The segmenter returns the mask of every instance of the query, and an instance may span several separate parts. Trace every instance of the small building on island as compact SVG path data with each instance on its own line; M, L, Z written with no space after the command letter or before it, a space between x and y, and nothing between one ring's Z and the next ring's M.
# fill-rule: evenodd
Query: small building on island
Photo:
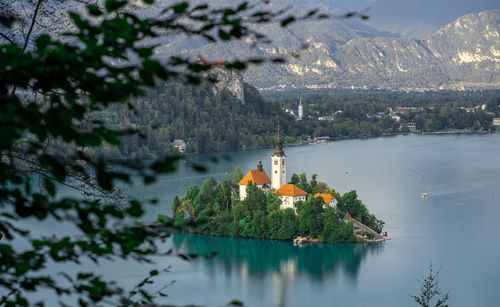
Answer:
M296 204L301 201L305 202L307 198L307 193L293 184L285 184L274 192L282 201L282 205L281 203L280 209L285 209L290 208L295 210Z
M239 185L239 194L240 200L244 200L247 195L246 190L248 185L251 183L255 184L259 188L265 190L269 190L271 186L271 181L265 171L263 170L261 161L258 161L257 169L251 170L240 180Z
M337 203L337 201L334 195L329 194L325 193L316 193L314 196L314 198L321 197L323 198L325 206L335 207Z

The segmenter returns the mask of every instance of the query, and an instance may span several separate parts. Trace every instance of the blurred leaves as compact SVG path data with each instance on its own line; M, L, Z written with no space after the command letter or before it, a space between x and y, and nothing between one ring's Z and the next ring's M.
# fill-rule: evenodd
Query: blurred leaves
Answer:
M75 27L60 36L45 34L29 36L19 46L3 32L1 36L7 43L0 45L0 184L0 286L2 294L0 306L30 305L26 295L42 288L52 289L57 296L68 295L77 297L80 306L97 305L111 298L125 306L152 304L156 296L165 296L161 289L151 293L147 287L160 272L155 270L129 293L93 273L61 274L69 284L62 285L45 271L48 261L80 264L83 257L97 263L103 259L122 258L151 263L150 255L160 254L156 239L164 239L170 235L172 228L128 223L144 214L141 201L124 199L119 192L120 183L128 184L137 176L146 183L154 182L158 174L174 172L178 157L165 157L156 161L123 160L93 155L92 148L120 145L120 136L145 137L135 129L116 130L89 116L116 104L129 104L131 98L143 95L146 88L154 87L160 81L177 80L199 84L203 73L212 70L212 66L178 56L171 56L165 64L153 56L160 37L179 34L201 37L213 41L226 41L250 37L258 43L268 43L268 37L254 29L258 23L276 23L286 26L299 20L321 18L314 10L299 18L292 16L283 17L287 10L262 10L245 2L221 8L213 8L207 5L192 6L186 0L165 8L155 17L144 17L139 7L131 10L131 2L123 0L106 0L100 4L90 3L85 14L74 12L68 14ZM49 218L74 225L78 230L78 236L45 236L40 233L32 234L15 226L15 222L27 218L42 220ZM223 63L227 69L243 70L250 64L283 63L284 58L254 58ZM83 193L83 198L63 197L57 194L60 186L68 186ZM17 237L25 238L31 247L21 251L4 242ZM14 23L14 16L0 15L0 24L8 30ZM37 8L46 9L49 1L39 0L33 2ZM193 254L179 254L182 259L190 260L200 256ZM142 0L147 8L154 8L152 0ZM206 171L203 165L191 165L195 170ZM31 26L39 27L35 13ZM217 253L209 253L204 258L214 257Z

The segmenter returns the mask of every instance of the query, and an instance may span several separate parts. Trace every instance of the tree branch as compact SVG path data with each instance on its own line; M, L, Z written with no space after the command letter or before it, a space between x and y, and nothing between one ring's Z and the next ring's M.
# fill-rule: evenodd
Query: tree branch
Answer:
M35 25L37 16L42 3L45 0L38 0L34 13L32 19L31 24L26 36L25 42L23 48L22 47L23 52L25 51L29 43L29 40L33 30L34 26Z
M15 44L14 40L9 37L5 34L1 32L0 33L0 37L4 38L6 40L12 44Z

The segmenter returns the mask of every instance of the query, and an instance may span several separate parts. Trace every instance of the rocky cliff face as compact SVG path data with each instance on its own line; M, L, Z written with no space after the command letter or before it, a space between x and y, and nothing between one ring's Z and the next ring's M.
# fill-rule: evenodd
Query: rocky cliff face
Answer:
M221 68L216 67L211 71L211 75L216 81L212 87L212 91L214 95L219 95L222 91L227 90L240 101L243 105L245 104L244 87L243 77L238 72Z

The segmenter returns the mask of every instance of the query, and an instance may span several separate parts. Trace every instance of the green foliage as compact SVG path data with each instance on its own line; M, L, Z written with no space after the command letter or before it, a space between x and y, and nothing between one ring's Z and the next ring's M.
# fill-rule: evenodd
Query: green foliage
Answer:
M329 188L327 184L323 182L318 182L314 187L312 191L312 194L323 193L325 193Z
M360 213L358 219L376 231L381 232L384 223L368 213L367 209L358 199L355 191L348 192L341 197L333 190L328 190L324 192L335 194L338 199L342 199L342 210L324 205L323 199L310 197L306 202L299 202L296 206L296 210L289 208L280 210L281 201L277 195L260 189L255 185L251 184L247 185L247 197L242 201L232 198L229 209L222 205L221 199L225 199L230 192L232 186L229 179L217 184L212 178L203 182L201 190L195 185L189 188L184 198L174 201L173 208L177 207L184 211L182 204L195 203L198 209L194 214L193 218L199 226L189 229L193 232L208 235L280 240L291 240L299 236L308 236L319 239L323 242L334 243L358 241L351 223L340 222L345 212L345 208L357 208ZM190 223L190 220L181 218L174 211L174 219L175 225L179 222ZM311 186L304 173L301 177L305 184ZM206 191L206 200L200 201L202 191ZM214 185L216 185L215 193L210 192ZM316 175L313 176L312 182L316 182ZM294 177L300 180L300 176L294 175ZM159 220L165 218L160 215ZM226 195L222 198L219 194ZM316 183L316 187L322 183Z
M235 167L235 168L232 173L228 176L228 178L231 184L235 186L238 185L239 182L243 177L244 176L242 172L240 167Z
M131 103L138 112L132 112L125 106L117 105L100 112L96 116L111 126L117 127L126 126L132 126L141 131L146 137L122 137L118 153L102 150L106 154L116 154L126 157L134 156L138 158L154 158L178 152L171 143L176 139L183 139L186 143L185 154L195 154L203 152L228 151L269 146L273 144L276 126L278 121L286 128L293 124L291 118L282 112L278 104L269 103L248 85L244 85L246 103L243 103L226 91L214 96L212 90L213 84L209 82L203 82L198 85L184 84L180 82L160 83L154 90L150 90L142 97L134 99Z
M352 190L353 191L348 192L337 198L338 202L337 207L342 216L348 212L352 217L375 231L381 233L384 222L378 219L373 215L369 213L365 205L358 198L356 191Z
M319 193L314 191L323 191L327 189L328 187L326 183L319 182L316 180L317 176L317 174L313 174L310 183L307 179L307 177L306 173L301 173L300 175L294 174L292 174L291 179L289 183L296 185L298 187L304 191L309 194L317 193Z
M497 91L484 92L471 94L452 92L416 93L364 92L357 92L345 91L321 93L315 92L307 96L297 92L290 92L288 97L272 100L284 107L296 107L299 93L302 97L306 118L287 129L287 136L298 138L305 140L309 137L328 136L332 138L346 138L404 133L408 132L408 123L416 123L418 130L428 132L466 129L484 131L492 128L492 116L500 116L498 106ZM420 108L398 114L401 118L400 122L393 120L386 111L386 107L411 107ZM489 114L483 111L467 113L462 107L472 107L486 103L495 115ZM318 116L324 116L329 115L334 116L334 121L324 121L317 120ZM380 118L375 117L376 113L385 114ZM433 107L432 111L426 107ZM402 130L398 129L402 124ZM292 177L292 183L296 179Z
M361 201L357 198L357 194L355 190L353 190L343 195L338 199L338 203L337 205L340 211L344 214L348 212L355 219L360 219L363 213L364 215L363 208L364 206Z
M297 206L297 210L299 218L299 235L306 236L304 235L309 235L313 237L317 237L320 235L323 228L323 213L324 203L321 198L313 198L303 203L299 203Z
M339 223L339 218L334 208L328 207L325 210L324 226L322 232L322 237L326 241L324 242L333 243L356 242L357 238L355 237L353 227L351 223Z
M459 107L459 102L467 106L469 102L460 99L452 104L446 96L433 100L437 103L446 103L446 105L436 105L433 110L416 110L397 114L402 118L399 123L387 114L381 118L374 117L376 112L384 112L386 107L400 104L399 100L407 102L409 106L419 106L426 97L418 98L413 101L395 96L378 96L366 98L368 102L359 97L343 97L322 96L306 99L314 106L306 105L306 114L313 116L298 122L281 110L280 106L296 106L296 98L277 102L270 102L261 97L255 89L248 85L244 86L246 104L243 104L225 90L216 96L212 92L212 84L205 82L197 86L175 82L171 82L167 84L161 83L154 89L148 91L146 95L131 102L137 112L132 112L124 106L117 105L95 114L95 118L104 121L107 125L119 128L132 127L141 131L147 137L125 136L120 138L121 146L100 148L99 152L109 155L140 158L154 158L177 153L171 142L175 139L182 139L187 142L185 154L194 154L202 152L225 151L268 146L273 145L276 121L280 122L286 136L284 140L288 143L293 143L299 140L306 141L308 136L320 136L327 135L334 138L344 138L403 133L409 132L408 123L415 122L419 130L428 132L455 129L486 130L491 129L491 115L484 112L468 113ZM316 119L316 112L323 115L332 114L338 110L343 111L334 115L336 121L321 121ZM482 103L479 97L473 100Z
M427 276L422 280L417 280L420 285L420 292L416 295L410 295L411 298L419 305L423 307L432 307L430 306L439 307L448 307L447 302L449 298L448 292L442 295L441 289L439 287L438 276L441 270L434 271L433 267L431 262L429 268L429 272ZM431 303L435 300L435 304Z
M169 142L165 134L163 142L159 142L155 161L142 162L135 157L146 157L144 144L138 141L138 146L124 159L113 154L127 146L127 140L147 138L140 125L113 126L101 118L102 112L128 107L134 109L133 101L161 86L166 87L174 79L193 92L196 88L187 84L198 83L212 67L173 55L161 64L153 55L153 51L164 37L176 33L217 41L217 32L222 40L240 39L250 35L259 42L267 41L267 37L252 28L257 24L282 21L282 12L261 11L249 6L213 8L183 2L167 7L153 17L143 16L140 6L130 10L126 0L110 0L88 7L88 14L69 13L74 26L61 36L44 34L32 36L32 28L41 24L37 17L43 0L39 0L34 8L28 33L5 35L3 30L18 31L5 28L15 24L13 16L2 16L2 33L0 44L0 168L0 270L0 306L32 305L27 293L48 289L58 296L69 296L81 306L111 304L128 306L153 305L155 298L163 293L149 293L145 287L159 271L154 271L129 292L93 273L61 273L68 282L63 284L55 276L58 272L47 272L46 264L50 262L79 264L86 258L98 263L100 259L130 259L150 262L150 256L158 253L157 240L171 235L168 227L150 227L130 222L144 213L142 202L121 197L116 188L117 183L128 184L137 176L147 184L155 181L157 175L174 171L178 157L166 156ZM189 224L195 217L210 218L217 210L225 214L207 222L209 233L227 233L223 226L233 217L223 208L228 208L227 194L221 193L211 183L189 192L197 197L175 201L173 219L160 215L160 220L168 226ZM48 218L73 224L79 233L73 237L30 232L15 226L34 223ZM229 61L224 63L226 68L243 69L249 63L281 61L275 58ZM61 185L67 185L82 193L84 198L59 196L58 191ZM209 148L196 143L187 148L193 152ZM19 45L11 37L21 37L25 40ZM14 245L10 241L15 239L27 244ZM146 11L153 0L144 0ZM263 218L257 213L255 222L260 223ZM187 260L197 255L183 256Z
M296 237L298 233L298 219L295 213L292 208L288 208L281 212L281 225L278 234L278 239L285 240L290 240Z
M267 193L266 198L267 207L267 211L270 212L276 211L279 209L282 202L276 194L272 193Z

